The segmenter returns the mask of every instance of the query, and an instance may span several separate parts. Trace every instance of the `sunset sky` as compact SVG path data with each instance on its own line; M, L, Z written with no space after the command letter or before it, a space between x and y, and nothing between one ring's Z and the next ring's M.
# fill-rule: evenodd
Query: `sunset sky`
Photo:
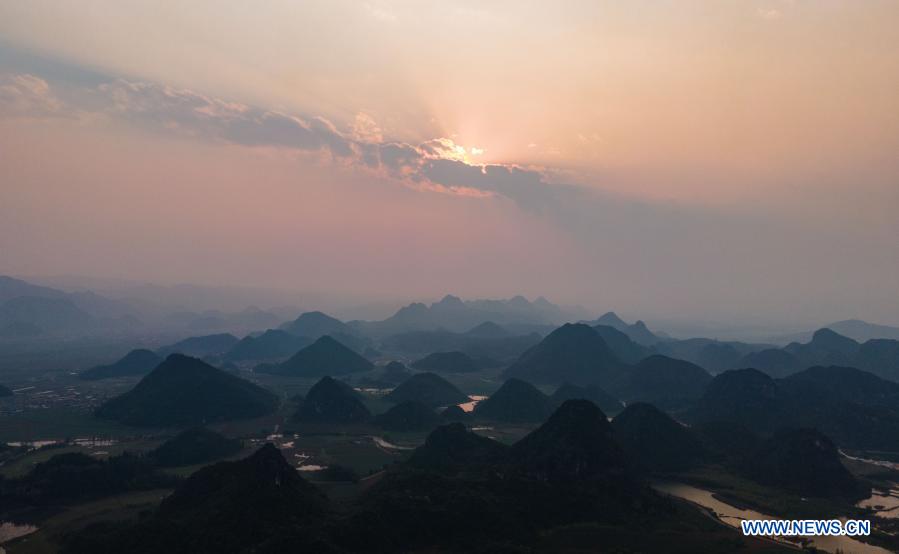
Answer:
M527 296L647 317L731 318L795 324L857 317L899 325L899 1L818 0L602 2L456 1L189 2L0 0L0 273L22 276L85 275L159 282L246 285L341 295L356 299Z

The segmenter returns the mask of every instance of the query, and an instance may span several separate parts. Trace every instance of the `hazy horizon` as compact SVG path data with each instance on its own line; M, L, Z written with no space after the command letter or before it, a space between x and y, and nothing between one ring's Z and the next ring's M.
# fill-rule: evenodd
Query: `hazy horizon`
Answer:
M12 275L28 282L67 291L89 291L115 299L152 300L160 310L176 311L180 309L197 312L210 311L236 312L251 308L274 310L288 319L307 311L321 311L345 321L356 320L379 321L394 315L399 309L414 303L433 304L448 296L460 296L452 290L429 296L366 296L354 297L321 292L222 284L175 282L155 282L70 275L60 276ZM544 295L524 296L530 301L543 297L566 311L570 322L595 319L607 312L614 312L628 322L643 320L654 330L679 338L705 337L726 340L761 341L782 340L786 337L798 338L827 325L857 318L775 320L762 317L740 316L723 318L704 315L692 317L635 311L626 306L569 304ZM513 290L489 297L461 295L463 301L508 299L521 295ZM894 321L865 321L867 323L899 327Z
M0 275L39 276L75 275L146 282L252 287L315 295L347 306L438 299L448 292L466 298L524 296L649 319L755 323L791 328L853 318L899 325L899 65L898 4L771 0L741 3L573 3L563 12L539 3L273 2L261 7L230 3L160 6L152 2L0 3Z

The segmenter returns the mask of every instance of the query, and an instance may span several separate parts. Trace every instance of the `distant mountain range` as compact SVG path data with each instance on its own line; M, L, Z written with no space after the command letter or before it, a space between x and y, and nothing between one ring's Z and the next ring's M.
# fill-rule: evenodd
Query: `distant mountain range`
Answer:
M283 321L281 317L252 306L236 312L175 310L132 298L112 298L87 290L67 292L55 288L37 285L7 276L0 276L0 339L41 337L48 336L124 335L150 331L171 333L177 331L185 333L223 331L245 332L277 326Z
M811 368L781 379L775 379L755 369L731 370L716 376L709 384L700 399L683 415L693 423L727 422L743 426L759 434L770 434L782 429L810 427L820 429L842 447L888 451L899 449L899 384L858 369L832 366Z
M16 338L31 337L46 334L86 334L110 321L102 321L106 315L98 311L92 314L89 310L97 304L95 295L70 294L52 288L40 286L6 276L0 276L0 338Z
M161 319L161 324L188 331L223 331L240 330L244 331L271 328L280 324L283 320L276 315L254 306L250 306L240 311L234 312L225 312L218 310L209 310L201 312L185 311L174 312L166 315Z
M863 342L874 339L884 339L899 340L899 327L893 326L869 323L858 319L848 319L827 324L822 327L858 341ZM769 341L778 344L787 344L793 342L808 342L813 338L814 330L804 332L775 336Z
M444 352L457 351L462 352L473 358L489 358L508 362L517 358L520 354L541 341L541 335L535 332L518 335L507 329L498 326L486 328L479 326L467 332L459 333L445 330L423 331L410 331L387 336L381 339L379 348L384 351L404 355L419 357L435 352ZM494 332L486 332L490 328Z
M810 339L806 343L793 342L782 348L771 348L748 354L734 367L752 367L763 371L774 377L783 377L815 365L835 365L855 367L869 371L881 377L899 382L899 340L887 339L871 339L862 343L824 327L813 333Z
M468 331L487 322L510 329L518 326L514 333L519 334L526 329L530 332L535 329L548 326L552 327L567 320L577 319L580 315L576 310L566 310L541 297L532 302L520 295L506 300L472 300L464 301L457 296L447 295L438 302L427 305L423 303L413 303L400 309L393 316L381 321L357 321L349 322L350 326L365 334L378 337L412 331L437 330L441 329L460 333Z

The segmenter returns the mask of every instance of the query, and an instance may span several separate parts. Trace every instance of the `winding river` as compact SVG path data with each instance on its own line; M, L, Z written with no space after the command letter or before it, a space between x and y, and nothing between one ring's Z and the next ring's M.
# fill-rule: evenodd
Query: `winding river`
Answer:
M687 500L710 510L719 521L736 528L740 528L740 521L746 519L780 519L775 517L752 510L734 507L714 497L712 492L685 484L670 482L654 483L653 488L662 493ZM832 553L841 552L847 554L891 554L889 550L859 541L850 537L826 536L812 537L811 544L818 549ZM784 540L785 544L794 544Z

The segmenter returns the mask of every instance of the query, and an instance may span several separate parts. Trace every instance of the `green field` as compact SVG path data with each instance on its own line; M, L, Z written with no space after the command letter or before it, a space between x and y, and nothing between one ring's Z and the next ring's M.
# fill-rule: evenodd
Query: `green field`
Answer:
M128 427L111 421L95 418L88 410L67 408L49 408L40 410L32 410L18 414L0 416L0 441L4 442L75 438L98 437L110 438L131 437L138 435L150 434L159 430Z

